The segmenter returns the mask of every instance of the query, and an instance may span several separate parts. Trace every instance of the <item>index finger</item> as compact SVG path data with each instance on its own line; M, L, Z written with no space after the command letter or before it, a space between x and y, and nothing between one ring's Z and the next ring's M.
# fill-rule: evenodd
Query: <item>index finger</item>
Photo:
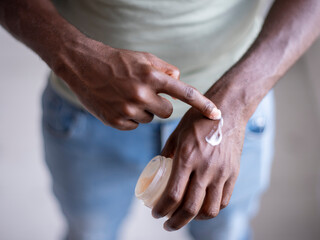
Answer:
M190 105L198 110L205 116L211 119L215 120L219 120L221 117L221 113L220 111L213 102L201 94L198 90L191 86L181 81L177 80L173 78L168 75L158 71L159 76L158 81L159 79L159 84L157 88L158 92L167 94L184 102Z

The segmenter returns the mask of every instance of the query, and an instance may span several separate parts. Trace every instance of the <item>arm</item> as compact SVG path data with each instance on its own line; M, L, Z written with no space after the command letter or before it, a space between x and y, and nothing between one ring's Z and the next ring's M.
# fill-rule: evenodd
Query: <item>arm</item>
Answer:
M263 98L275 84L312 44L320 34L320 2L316 0L276 0L267 17L265 23L261 32L256 40L249 50L238 63L229 70L219 81L218 86L223 88L228 88L228 91L234 96L233 103L237 104L236 108L238 107L242 108L241 113L243 118L248 120L255 110L257 106ZM215 95L217 86L213 86L206 94L208 96Z
M9 32L36 52L58 76L62 78L76 94L86 109L106 124L122 130L130 130L136 128L138 124L150 122L153 118L154 114L162 118L168 118L172 112L172 106L169 101L159 96L158 93L164 93L181 100L197 108L207 117L214 118L218 116L219 112L211 101L202 95L195 89L179 80L179 71L176 67L169 64L149 53L132 51L121 49L116 49L89 38L82 33L60 16L50 0L1 0L0 5L0 22Z
M205 138L211 130L217 126L217 121L212 121L205 119L193 108L188 111L168 140L161 154L174 158L173 169L165 192L153 210L153 217L162 217L173 211L173 215L168 219L164 226L168 230L177 230L189 222L192 218L207 219L217 216L220 210L228 205L239 171L241 154L244 138L245 126L259 103L272 87L309 47L320 33L320 2L316 0L276 0L267 17L261 32L256 40L248 51L239 62L232 67L228 72L207 91L206 96L213 100L221 110L225 119L223 129L224 137L220 145L213 147L206 143Z

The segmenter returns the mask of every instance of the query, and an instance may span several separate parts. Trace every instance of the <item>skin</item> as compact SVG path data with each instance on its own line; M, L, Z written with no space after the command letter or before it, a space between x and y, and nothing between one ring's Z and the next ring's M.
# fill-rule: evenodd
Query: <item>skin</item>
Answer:
M178 230L194 218L199 219L208 219L216 217L221 209L225 208L229 203L240 168L240 159L244 138L246 124L260 102L272 87L309 47L319 34L320 28L320 2L316 0L276 0L266 19L262 30L258 37L243 58L209 89L205 96L214 101L223 114L224 124L222 131L224 135L221 144L213 147L206 142L205 138L212 128L217 128L218 121L212 121L205 118L195 109L190 109L185 115L178 126L169 138L161 154L173 158L173 170L164 193L161 198L153 209L152 213L155 218L162 217L170 213L170 217L164 224L164 228L169 231Z
M184 116L176 129L169 138L161 154L173 158L173 170L164 194L153 209L152 214L157 218L173 213L163 226L169 231L180 229L194 218L201 219L208 219L216 217L221 209L228 206L238 174L246 124L260 102L272 87L309 47L319 34L320 16L320 0L276 0L258 37L244 57L208 90L204 97L191 87L180 82L178 69L147 53L116 49L107 46L86 37L59 16L50 1L38 0L1 0L0 5L0 21L6 29L40 55L57 74L64 79L78 96L86 108L103 122L119 129L134 129L138 123L150 122L153 113L163 118L169 116L172 110L168 102L155 95L161 91L180 99L193 106ZM212 129L217 127L218 123L207 118L218 118L219 114L212 102L207 99L211 99L224 114L223 139L220 145L213 147L205 142L205 138ZM112 112L110 119L104 112Z
M164 61L149 53L133 51L122 49L116 49L89 38L83 34L61 17L49 0L2 0L0 4L0 22L8 31L35 51L52 69L56 74L64 80L78 97L85 108L104 123L120 130L131 130L137 128L139 124L151 122L155 114L161 118L168 118L173 110L171 103L164 98L159 96L158 93L165 93L186 103L199 110L202 114L211 119L219 118L221 114L212 101L201 94L193 87L179 81L180 73L176 67Z

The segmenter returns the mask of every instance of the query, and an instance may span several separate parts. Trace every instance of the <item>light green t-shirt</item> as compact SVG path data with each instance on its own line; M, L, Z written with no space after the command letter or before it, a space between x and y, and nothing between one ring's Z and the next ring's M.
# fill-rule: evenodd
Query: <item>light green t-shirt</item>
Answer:
M203 93L210 88L216 80L234 64L245 53L260 31L264 18L264 14L270 5L270 0L67 0L54 0L53 2L61 15L88 36L113 47L138 51L149 52L169 63L178 67L181 73L181 80L193 86ZM77 105L82 106L77 98L64 82L55 75L51 74L50 82L55 90L61 95ZM168 96L168 100L172 102L174 110L170 119L181 117L190 106L178 100L173 100Z

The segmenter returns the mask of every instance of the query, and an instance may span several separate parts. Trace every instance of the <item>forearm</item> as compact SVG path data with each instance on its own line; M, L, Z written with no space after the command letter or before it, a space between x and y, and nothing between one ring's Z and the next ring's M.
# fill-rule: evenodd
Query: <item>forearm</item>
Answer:
M78 30L61 17L53 5L50 0L2 0L0 3L0 24L12 34L16 38L25 44L33 50L53 69L58 68L61 63L69 46L70 46L84 37Z
M218 96L228 100L217 104L219 108L227 108L232 106L233 109L240 109L239 113L243 116L236 116L248 120L255 110L258 104L274 85L308 48L318 36L320 31L320 2L317 0L276 0L269 13L266 19L263 27L259 35L251 47L241 60L228 71L213 87L209 89L206 95L210 97L215 101L216 95L228 95L228 97Z

